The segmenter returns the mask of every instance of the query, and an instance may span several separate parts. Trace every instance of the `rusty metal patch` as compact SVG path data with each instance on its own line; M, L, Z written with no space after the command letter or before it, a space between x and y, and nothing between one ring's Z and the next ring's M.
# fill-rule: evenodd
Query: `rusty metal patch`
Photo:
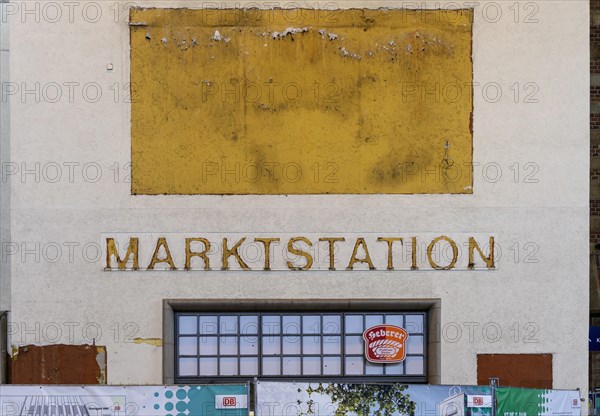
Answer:
M21 346L14 351L10 364L11 384L106 384L106 350L105 346L85 345L72 345L58 344L54 345L37 346L33 345Z

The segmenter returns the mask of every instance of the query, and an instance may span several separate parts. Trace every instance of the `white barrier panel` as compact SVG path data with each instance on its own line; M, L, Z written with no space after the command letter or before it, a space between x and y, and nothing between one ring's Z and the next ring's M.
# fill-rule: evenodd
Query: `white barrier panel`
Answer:
M277 382L257 382L257 393L256 416L301 416L308 414L312 416L328 416L366 414L373 415L379 409L383 414L425 416L490 416L491 412L489 395L491 389L487 386L457 386L392 384L306 383ZM471 403L467 402L467 397L471 398Z
M47 386L1 385L0 390L0 416L226 416L245 416L249 415L248 385L199 385L177 386Z

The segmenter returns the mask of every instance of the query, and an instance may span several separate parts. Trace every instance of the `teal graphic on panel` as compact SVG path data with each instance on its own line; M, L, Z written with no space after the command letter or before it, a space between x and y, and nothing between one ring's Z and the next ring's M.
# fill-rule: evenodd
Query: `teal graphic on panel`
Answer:
M157 390L154 394L155 401L153 408L157 414L162 414L166 416L248 416L249 412L248 385L188 385L186 386L173 387L163 390Z

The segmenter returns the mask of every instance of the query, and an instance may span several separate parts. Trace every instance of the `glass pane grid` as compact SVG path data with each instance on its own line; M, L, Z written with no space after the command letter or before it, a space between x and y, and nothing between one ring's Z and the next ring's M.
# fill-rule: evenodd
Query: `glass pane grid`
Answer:
M176 314L177 323L176 364L178 377L198 378L217 376L267 376L271 377L310 376L425 376L426 366L426 323L425 314L421 312L347 312L341 313L251 313L244 314L222 313ZM397 325L406 329L409 334L406 358L403 362L391 364L370 364L364 357L364 343L362 336L364 329L379 324Z

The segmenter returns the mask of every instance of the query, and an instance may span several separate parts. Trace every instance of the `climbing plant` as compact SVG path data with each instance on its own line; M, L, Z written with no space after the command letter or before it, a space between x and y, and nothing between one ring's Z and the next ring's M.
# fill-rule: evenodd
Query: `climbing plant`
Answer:
M341 383L323 384L319 383L317 389L310 386L306 390L309 396L307 403L307 411L301 415L315 415L314 402L312 395L316 393L329 396L332 402L337 406L335 416L346 416L350 413L354 413L360 416L391 416L396 412L408 416L414 416L416 404L411 400L409 395L404 393L409 385L395 384L345 384Z

